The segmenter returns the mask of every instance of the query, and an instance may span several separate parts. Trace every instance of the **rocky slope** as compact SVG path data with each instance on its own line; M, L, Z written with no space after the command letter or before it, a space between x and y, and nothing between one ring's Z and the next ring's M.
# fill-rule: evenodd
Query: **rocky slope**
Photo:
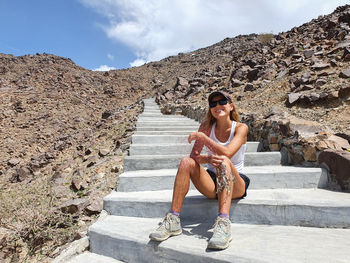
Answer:
M19 261L25 259L47 261L58 254L66 243L81 237L101 209L102 197L115 187L118 175L122 170L122 160L127 151L137 116L142 110L141 98L155 96L166 112L175 112L200 117L205 110L207 96L212 90L223 87L236 99L235 103L251 128L251 139L264 139L265 150L286 150L295 153L291 158L290 163L316 162L316 153L326 148L339 147L339 143L326 144L315 150L309 141L303 146L293 136L295 129L301 118L321 136L327 136L322 131L346 138L340 144L345 146L350 135L350 5L337 8L331 15L320 17L300 26L278 35L264 34L228 38L212 46L188 53L170 57L135 68L105 72L94 72L75 65L71 60L47 54L40 54L17 57L0 53L0 214L0 259ZM284 127L289 131L284 134Z

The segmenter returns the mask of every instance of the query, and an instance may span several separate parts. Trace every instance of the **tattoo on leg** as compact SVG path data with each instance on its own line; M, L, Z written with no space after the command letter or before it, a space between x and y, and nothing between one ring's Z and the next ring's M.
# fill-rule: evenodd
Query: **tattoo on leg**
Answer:
M218 193L223 191L226 188L229 193L230 193L231 189L230 180L231 182L231 179L233 184L235 180L235 178L232 173L228 172L228 171L225 164L222 164L216 169L217 173L216 180L217 184L217 188L216 192Z

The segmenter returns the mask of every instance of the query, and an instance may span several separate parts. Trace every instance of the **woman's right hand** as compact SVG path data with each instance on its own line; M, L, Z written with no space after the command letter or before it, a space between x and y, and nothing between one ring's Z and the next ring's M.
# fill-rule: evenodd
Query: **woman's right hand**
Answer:
M218 167L221 165L224 160L224 157L223 157L219 155L208 155L207 159L208 163L212 165L212 166L217 168Z

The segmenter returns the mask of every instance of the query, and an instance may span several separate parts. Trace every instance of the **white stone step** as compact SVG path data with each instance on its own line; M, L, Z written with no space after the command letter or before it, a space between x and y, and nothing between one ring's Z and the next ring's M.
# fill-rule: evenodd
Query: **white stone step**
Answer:
M188 142L188 134L186 135L170 135L172 136L166 135L138 135L137 133L132 136L132 143L135 144L146 144L144 143L150 144L169 143L183 143L181 144Z
M190 119L186 117L181 115L164 115L160 113L143 113L139 115L139 119L153 119L155 120L160 118L169 119L179 119L181 120L186 119Z
M176 121L164 121L158 120L160 121L138 121L136 125L137 129L139 127L148 127L171 126L185 127L196 127L196 130L198 130L199 125L197 122L193 121L181 121L181 122L174 120Z
M185 156L183 155L134 155L132 156L126 156L124 159L124 171L147 170L169 169L178 168L181 158ZM246 152L245 155L244 166L257 166L276 165L280 165L281 159L281 152Z
M136 132L143 131L189 131L187 132L197 131L199 127L199 125L190 125L172 126L168 126L160 125L158 126L139 126L136 128Z
M150 141L146 141L143 143L136 143L131 144L129 151L130 155L145 155L149 154L156 155L167 155L176 153L178 154L189 155L192 149L193 144L185 143L170 143L170 135L169 138L169 143L155 143ZM247 142L246 147L246 152L257 152L260 144L259 142ZM206 146L202 151L203 155L207 153ZM133 139L140 135L139 131L137 134L132 137ZM169 132L170 134L173 133L178 133L176 132ZM146 133L145 131L141 133ZM152 132L147 132L150 133Z
M320 178L323 178L327 176L327 172L325 169L317 168L309 168L289 166L253 166L249 167L244 167L243 173L251 179L249 189L269 189L288 188L292 189L309 188L313 188L320 187ZM168 190L173 189L173 185L177 169L163 169L161 170L144 170L124 172L118 177L118 191L124 192L137 191ZM191 183L191 189L195 189L193 185Z
M318 189L268 189L260 190L248 189L247 198L232 201L230 212L230 218L232 222L239 223L279 225L350 228L350 193L335 192ZM172 190L163 190L161 191L121 192L114 191L104 198L104 208L109 214L123 216L148 217L161 217L171 208ZM218 206L218 201L208 199L202 195L196 190L190 190L185 200L180 216L186 220L196 218L207 222L215 219L213 217L217 214Z
M182 221L183 235L172 237L161 243L149 240L148 236L157 226L161 218L144 218L109 216L90 227L89 234L91 241L90 245L92 252L104 255L128 262L199 262L204 263L235 262L240 263L255 262L260 263L273 262L294 263L298 262L317 263L348 263L350 256L350 229L325 229L304 227L253 225L232 223L231 228L233 239L227 249L220 251L206 250L208 240L213 233L208 231L212 226L212 222L203 224L199 217L191 221Z
M83 253L78 255L72 258L68 261L65 263L123 263L123 261L118 260L111 257L101 255L94 253L89 252L85 252Z

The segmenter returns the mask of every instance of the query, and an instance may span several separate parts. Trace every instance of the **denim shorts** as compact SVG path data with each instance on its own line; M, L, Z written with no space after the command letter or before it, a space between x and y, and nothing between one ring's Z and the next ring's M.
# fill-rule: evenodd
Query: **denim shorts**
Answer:
M240 177L244 180L245 184L245 193L240 197L241 199L245 197L246 197L247 193L247 189L248 189L250 183L250 179L245 175L241 173L239 173ZM214 182L215 186L216 184L216 173L208 169L207 170L207 171L211 177Z

